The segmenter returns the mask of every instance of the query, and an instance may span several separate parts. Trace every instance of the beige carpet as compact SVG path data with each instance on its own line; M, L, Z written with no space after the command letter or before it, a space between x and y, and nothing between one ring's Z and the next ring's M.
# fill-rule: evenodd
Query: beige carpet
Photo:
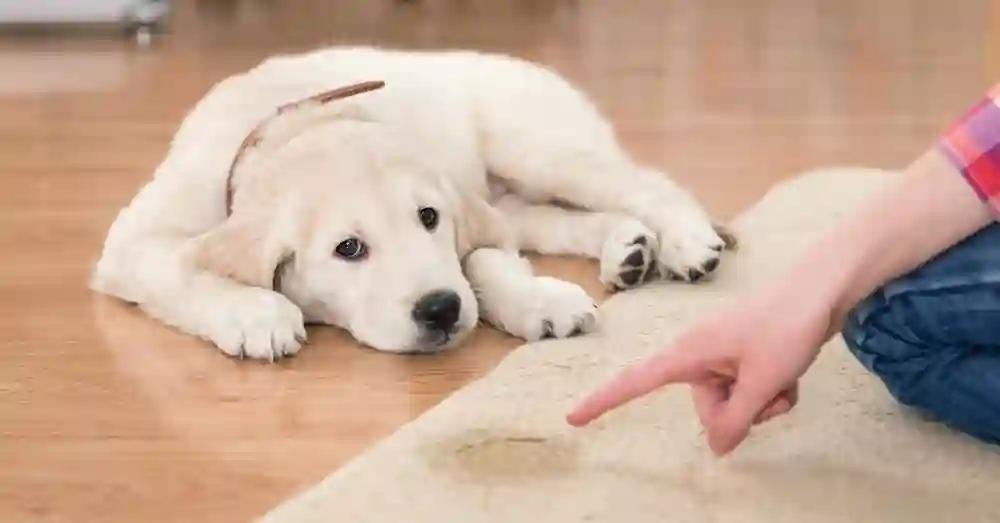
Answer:
M710 285L662 284L618 295L604 304L602 333L583 339L550 341L526 345L513 352L492 374L460 391L309 490L283 504L262 519L268 523L342 522L346 523L611 522L767 523L1000 521L1000 453L900 409L847 352L839 338L831 343L802 384L801 402L793 413L757 429L735 455L719 461L708 454L685 388L670 389L638 401L581 430L565 425L564 414L579 397L627 364L659 348L693 320L715 308L720 302L772 277L824 229L887 179L879 172L843 169L811 172L774 190L735 224L744 242Z

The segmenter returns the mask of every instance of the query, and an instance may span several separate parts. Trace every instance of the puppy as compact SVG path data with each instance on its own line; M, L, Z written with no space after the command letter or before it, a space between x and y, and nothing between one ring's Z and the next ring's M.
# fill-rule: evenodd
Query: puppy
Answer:
M186 115L155 174L113 221L91 281L92 289L138 305L149 315L184 332L209 340L228 355L272 360L295 354L306 340L306 323L328 324L345 329L360 342L378 350L402 353L438 351L459 343L482 320L525 340L590 333L596 326L596 305L577 284L535 275L520 251L583 256L600 260L600 279L609 289L625 290L659 275L693 283L717 268L723 248L734 245L692 196L659 170L635 164L618 143L612 128L583 94L550 70L512 57L463 51L411 52L365 47L338 47L269 59L253 69L221 81Z

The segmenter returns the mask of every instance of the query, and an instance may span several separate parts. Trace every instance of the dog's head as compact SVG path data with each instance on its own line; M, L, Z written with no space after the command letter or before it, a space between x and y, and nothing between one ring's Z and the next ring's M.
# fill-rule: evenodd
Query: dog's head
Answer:
M198 268L250 285L271 288L284 294L301 307L308 321L343 327L362 343L380 350L395 352L431 352L453 345L478 323L477 299L462 270L462 257L476 247L503 243L502 225L488 203L461 191L422 165L420 154L407 148L404 140L396 140L382 124L358 116L349 106L335 110L322 104L284 113L250 142L254 146L244 154L232 179L232 214L219 226L194 240L189 252Z

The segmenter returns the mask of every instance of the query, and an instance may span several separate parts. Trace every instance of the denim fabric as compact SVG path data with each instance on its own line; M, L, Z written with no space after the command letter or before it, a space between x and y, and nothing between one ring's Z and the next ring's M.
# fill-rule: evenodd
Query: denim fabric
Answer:
M992 443L1000 443L1000 223L985 228L911 272L889 283L855 307L849 316L842 333L849 348L863 365L881 379L889 391L898 401L973 437Z

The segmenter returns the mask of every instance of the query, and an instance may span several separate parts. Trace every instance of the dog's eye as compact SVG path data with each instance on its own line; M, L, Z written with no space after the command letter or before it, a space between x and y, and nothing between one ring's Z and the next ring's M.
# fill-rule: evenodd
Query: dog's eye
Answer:
M335 254L341 258L346 260L355 261L364 258L367 253L367 246L357 238L348 238L337 245L335 249Z
M438 224L439 216L438 212L434 208L428 207L424 207L419 210L418 214L421 222L427 230L434 230Z

